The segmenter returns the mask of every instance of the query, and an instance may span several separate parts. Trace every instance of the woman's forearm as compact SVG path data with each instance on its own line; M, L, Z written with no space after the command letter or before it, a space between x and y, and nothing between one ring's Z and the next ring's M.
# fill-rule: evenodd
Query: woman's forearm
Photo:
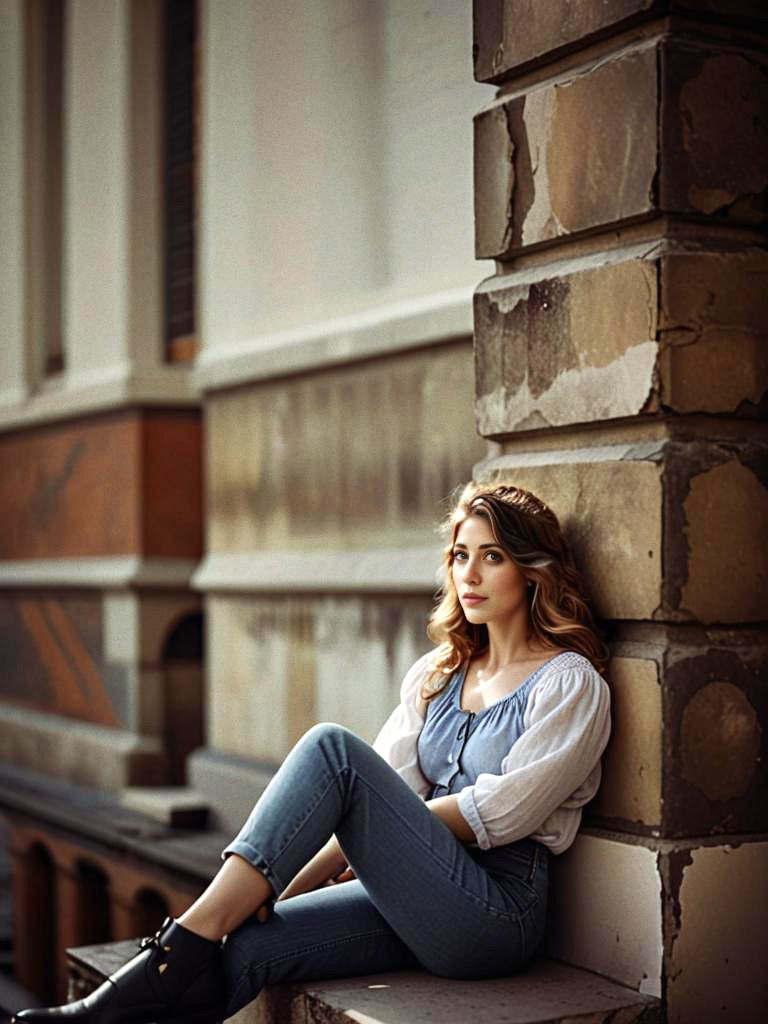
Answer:
M346 860L336 839L333 835L331 838L297 874L278 898L278 901L294 896L300 893L312 891L318 888L331 878L340 872L346 866Z
M433 813L443 821L460 840L467 842L472 842L476 840L475 834L471 827L459 810L457 794L451 794L426 801L427 805Z

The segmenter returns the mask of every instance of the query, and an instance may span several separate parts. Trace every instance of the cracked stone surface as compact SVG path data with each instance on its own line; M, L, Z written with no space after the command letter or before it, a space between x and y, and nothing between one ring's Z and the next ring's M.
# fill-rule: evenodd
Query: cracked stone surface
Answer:
M651 211L654 207L652 194L656 169L657 72L654 48L615 57L557 84L536 88L501 105L506 113L507 134L497 105L475 117L476 251L477 258L501 258L523 247ZM515 171L512 176L504 170L512 151Z
M662 49L663 98L661 119L663 155L659 187L661 208L709 215L719 220L758 226L765 223L768 203L768 129L764 115L768 105L768 67L750 54L728 53L714 54L709 51L676 44L667 44Z
M559 274L542 267L541 277L515 285L515 275L486 279L475 294L475 407L479 433L496 438L519 431L652 413L726 413L758 419L768 411L768 348L765 325L768 320L768 252L751 249L740 252L672 252Z
M556 277L547 277L526 285L494 288L493 278L480 287L475 295L476 379L476 412L479 432L488 437L530 428L600 420L633 415L645 411L654 384L657 355L657 266L651 261L632 260Z
M661 299L660 322L662 350L660 360L664 405L678 412L732 413L749 416L764 415L768 398L768 346L766 342L766 324L768 320L768 253L757 248L738 252L674 254L661 260Z
M746 18L750 24L768 19L768 10L748 0L602 0L598 3L542 3L538 0L482 0L474 4L474 21L473 46L475 79L485 82L500 82L527 67L589 43L608 32L614 34L624 31L630 24L676 12L711 15L724 14L730 19Z
M552 83L532 85L527 91L478 114L475 120L476 257L510 259L527 247L655 212L699 215L748 227L762 227L768 207L768 133L764 113L768 104L768 68L749 51L714 54L705 46L677 40L650 45L646 40L634 50L610 56L585 71L574 72Z

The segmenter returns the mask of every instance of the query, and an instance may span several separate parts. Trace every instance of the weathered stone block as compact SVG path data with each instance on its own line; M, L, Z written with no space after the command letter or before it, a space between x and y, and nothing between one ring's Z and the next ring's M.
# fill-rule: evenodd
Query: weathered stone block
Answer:
M676 40L642 44L638 49L613 55L587 71L573 72L552 84L534 85L524 94L501 100L475 117L476 257L509 259L527 247L565 236L660 212L712 217L730 223L754 227L764 225L768 184L768 139L763 124L768 95L768 75L753 51L714 54L700 45Z
M765 969L765 937L768 930L768 843L757 841L717 846L704 846L668 854L662 866L670 868L667 881L676 885L677 892L665 888L665 946L667 1021L672 1024L719 1019L746 1023L763 1021L768 1007L768 973Z
M571 537L599 614L604 618L651 619L659 621L761 622L768 602L768 492L765 487L768 459L765 445L670 441L557 452L494 457L477 469L481 479L502 479L532 490L559 512Z
M726 832L747 833L768 830L768 765L763 753L768 726L768 694L762 681L768 673L768 643L756 637L752 646L728 644L722 640L699 648L671 646L663 659L664 725L663 751L664 773L664 832L674 835L716 834Z
M636 823L648 829L662 826L662 690L658 664L650 659L613 656L606 673L611 692L611 737L602 762L603 773L599 792L589 806L589 811L602 817Z
M656 128L657 98L656 51L652 48L616 57L593 69L554 84L536 88L503 104L509 137L502 137L497 106L480 113L475 117L476 257L503 259L528 246L604 224L652 212L657 156ZM511 147L514 174L501 176L490 170L506 160ZM494 120L494 131L484 124L489 118Z
M764 250L750 249L741 252L679 253L663 257L660 262L660 369L661 405L676 412L728 413L752 416L764 414L768 391L768 346L766 342L766 324L768 320L768 255Z
M768 78L765 62L752 53L725 52L721 53L681 44L666 44L661 51L661 73L664 84L661 112L661 147L659 201L662 209L709 216L716 219L751 225L765 225L768 206L768 132L765 125L765 113L768 108Z
M700 443L674 445L670 450L665 476L665 555L664 604L678 619L696 619L703 622L759 622L764 620L768 599L768 480L767 452L763 445L721 445Z
M588 44L599 33L607 28L618 31L629 21L657 6L653 0L605 0L601 3L585 2L576 3L560 2L542 4L533 0L475 0L473 7L473 49L475 78L482 82L499 82L529 65Z
M579 832L571 848L551 860L549 930L545 943L546 955L598 972L650 995L661 995L663 957L662 882L657 867L657 852L649 845L623 842L590 832Z
M655 413L702 412L760 416L768 394L768 346L765 341L765 324L768 319L768 255L763 250L687 252L669 246L650 255L632 250L620 263L615 255L582 258L573 272L555 275L547 268L520 271L482 282L475 294L476 415L480 434L496 438L515 431Z
M637 258L621 262L608 262L583 270L551 277L546 268L532 280L530 271L484 281L475 294L475 348L476 414L479 433L494 437L522 430L631 416L646 412L654 397L658 344L658 270L656 262Z
M768 995L767 976L761 965L768 908L768 842L734 844L646 841L641 844L617 842L615 838L592 830L580 833L571 848L552 862L550 931L545 945L548 955L593 970L665 1000L668 1020L676 1024L720 1018L751 1024L762 1022Z
M768 638L755 635L750 645L726 634L693 635L671 626L666 639L642 645L648 655L626 656L621 642L605 673L611 689L612 732L604 757L602 780L598 793L585 810L586 821L639 834L672 837L758 832L768 829L768 769L761 754L768 725L768 700L759 681L768 671Z
M544 3L533 0L474 0L473 52L475 77L478 81L498 83L563 54L584 47L609 34L616 34L645 20L671 13L720 15L733 23L757 27L768 19L765 9L750 0L599 0L581 0L577 3L560 0Z

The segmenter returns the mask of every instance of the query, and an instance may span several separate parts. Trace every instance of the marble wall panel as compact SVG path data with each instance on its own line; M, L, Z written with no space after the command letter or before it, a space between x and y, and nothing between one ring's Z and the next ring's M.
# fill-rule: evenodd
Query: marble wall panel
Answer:
M200 416L196 411L156 410L147 413L125 412L104 414L75 422L63 422L6 434L0 437L0 498L4 528L0 534L0 560L100 557L134 554L162 557L195 558L201 553L202 519Z
M291 550L329 548L343 552L346 547L400 547L430 543L443 499L459 484L470 477L473 463L483 454L484 446L475 434L472 410L472 354L469 342L462 342L212 395L207 404L208 551L216 553L280 548L290 544Z
M115 726L124 723L128 714L127 694L120 678L106 678L102 636L103 631L101 597L87 592L14 592L0 594L0 698L17 706L46 711L100 725Z
M399 699L399 685L407 669L429 646L424 630L430 601L416 597L337 598L230 596L214 595L208 598L210 647L208 717L208 744L220 752L276 763L282 760L299 737L317 721L336 721L371 741Z

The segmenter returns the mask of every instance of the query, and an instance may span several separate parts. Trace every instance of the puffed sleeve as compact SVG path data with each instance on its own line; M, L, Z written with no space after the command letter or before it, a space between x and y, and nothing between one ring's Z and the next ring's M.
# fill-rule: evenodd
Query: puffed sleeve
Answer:
M401 685L400 702L390 715L373 743L373 747L419 796L425 797L431 787L421 771L418 760L417 743L426 715L426 704L421 695L422 684L429 670L431 652L418 660L407 673Z
M580 809L596 792L600 779L600 759L610 736L610 693L607 683L584 658L584 664L552 671L531 689L524 717L525 729L502 762L500 775L479 774L474 785L465 787L459 794L458 808L475 833L478 845L485 849L536 834L538 829L575 832L581 814Z

